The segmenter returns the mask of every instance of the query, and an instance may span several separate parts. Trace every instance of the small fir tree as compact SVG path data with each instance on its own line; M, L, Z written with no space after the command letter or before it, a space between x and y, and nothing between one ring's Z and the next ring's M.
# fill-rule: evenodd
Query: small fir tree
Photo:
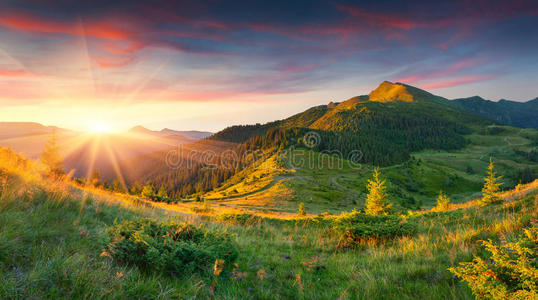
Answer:
M139 182L134 182L131 186L130 190L131 194L135 195L140 194L143 188L142 187Z
M113 191L117 192L121 192L123 189L121 183L119 179L115 179L112 184Z
M306 214L306 212L304 202L300 202L302 203L299 203L298 211L298 215L301 216L305 216Z
M60 148L57 142L57 138L56 133L57 132L53 131L51 136L45 147L42 152L41 156L41 160L44 165L48 168L50 174L55 176L61 175L65 173L62 165L63 161L60 152Z
M485 205L496 202L500 201L502 199L499 197L500 187L502 183L498 181L501 179L501 176L496 176L496 173L494 171L494 164L492 159L490 156L490 163L488 167L487 175L484 178L485 183L482 189L482 194L483 196L480 201L481 205Z
M210 211L211 209L211 205L209 201L210 200L204 199L203 201L203 205L202 209L205 211Z
M99 173L98 170L94 170L92 173L90 181L91 185L95 186L99 186L101 182L101 178Z
M379 168L374 168L373 179L369 180L367 185L368 193L366 201L366 206L365 210L366 214L373 215L381 215L388 214L390 211L391 204L386 203L388 196L386 190L386 181L381 179L380 176Z
M157 193L157 196L164 199L164 198L168 198L168 194L167 191L163 185L162 184Z
M146 198L149 198L154 196L155 194L155 192L153 187L148 181L145 186L142 189L141 195Z
M439 210L444 210L448 209L450 202L450 198L445 194L441 190L437 199L437 204L436 208Z

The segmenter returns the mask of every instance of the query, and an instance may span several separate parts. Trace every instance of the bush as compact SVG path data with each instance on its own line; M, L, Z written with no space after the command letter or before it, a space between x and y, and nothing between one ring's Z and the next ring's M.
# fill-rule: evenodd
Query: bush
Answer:
M190 274L194 272L206 273L211 271L211 267L217 259L223 259L228 264L235 261L239 253L236 246L227 234L220 232L213 232L201 226L196 226L186 223L180 224L172 221L165 223L146 218L132 220L128 220L107 229L110 241L103 252L104 255L108 255L118 262L136 265L142 270L163 272L173 275L179 275Z
M527 230L520 240L514 243L506 243L499 246L495 245L490 241L483 241L486 250L492 254L486 260L476 256L472 262L462 262L459 267L449 268L450 271L467 283L475 295L480 298L509 299L538 299L538 227L534 227L533 229Z
M245 213L223 213L216 216L216 220L224 223L238 225L253 225L261 223L262 219L262 217L254 215L255 214Z
M332 222L335 229L342 234L342 238L343 246L349 246L354 244L358 244L364 241L372 239L389 239L398 236L411 235L417 232L417 224L413 222L394 215L389 215L375 216L369 215L355 211L341 215L340 216L332 217Z

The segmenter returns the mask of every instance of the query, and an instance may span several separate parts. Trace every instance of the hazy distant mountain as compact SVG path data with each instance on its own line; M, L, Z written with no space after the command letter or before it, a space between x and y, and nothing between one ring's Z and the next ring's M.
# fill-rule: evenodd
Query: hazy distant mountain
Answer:
M117 177L117 170L120 161L129 160L135 157L139 157L149 153L172 149L178 145L192 142L197 139L173 133L169 131L163 132L155 132L139 126L131 130L129 134L102 134L98 135L72 131L54 126L45 126L39 123L27 122L0 122L0 146L8 147L30 158L39 158L42 150L51 137L51 133L55 131L64 159L64 168L68 171L74 170L74 175L78 177L85 177L93 169L97 169L105 179L113 179ZM119 170L122 174L125 170Z
M56 130L57 133L70 134L75 134L75 132L65 129L54 126L45 126L41 124L33 122L0 122L0 139L12 138L17 137L36 135L49 134Z
M196 131L193 130L189 131L180 131L174 130L167 128L165 128L159 131L155 131L151 130L139 125L132 128L127 132L132 133L137 133L154 135L161 136L180 136L191 139L195 140L205 138L213 134L212 132Z
M455 107L477 114L504 124L522 128L538 128L538 98L525 102L519 102L502 99L497 102L486 100L478 96L456 99L452 101Z

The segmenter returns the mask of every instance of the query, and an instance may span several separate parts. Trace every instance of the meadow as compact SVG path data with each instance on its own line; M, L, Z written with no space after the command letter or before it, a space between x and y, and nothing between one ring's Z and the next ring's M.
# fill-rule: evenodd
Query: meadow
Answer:
M471 261L473 254L485 254L479 240L490 239L497 243L514 240L525 227L536 226L538 199L535 182L503 194L504 203L482 207L475 201L451 205L447 211L416 211L401 216L405 221L416 224L416 232L387 239L368 238L350 246L342 247L342 236L329 220L339 217L325 214L310 217L276 218L217 213L210 215L184 214L119 194L74 186L70 182L53 180L42 176L38 167L30 162L13 162L15 155L2 156L0 210L0 298L9 299L47 298L194 299L202 298L231 299L244 298L267 299L417 299L472 299L471 290L446 269L464 261ZM212 266L205 272L195 272L173 275L116 261L102 252L109 241L107 229L126 220L136 220L144 216L164 222L172 220L203 226L211 231L227 233L238 248L238 259L226 265L220 274L214 275Z

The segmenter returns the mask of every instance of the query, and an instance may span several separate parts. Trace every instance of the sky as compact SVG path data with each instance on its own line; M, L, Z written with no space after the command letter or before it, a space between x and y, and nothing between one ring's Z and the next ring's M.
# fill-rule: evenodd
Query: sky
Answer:
M411 1L299 1L287 0L259 1L255 0L237 1L141 1L1 0L0 8L0 121L31 121L79 130L101 127L122 131L138 124L153 129L169 128L181 130L191 129L217 131L229 125L259 123L285 118L313 106L368 93L383 81L403 82L451 99L479 95L486 99L526 101L538 97L538 5L534 0L495 1L491 0Z

